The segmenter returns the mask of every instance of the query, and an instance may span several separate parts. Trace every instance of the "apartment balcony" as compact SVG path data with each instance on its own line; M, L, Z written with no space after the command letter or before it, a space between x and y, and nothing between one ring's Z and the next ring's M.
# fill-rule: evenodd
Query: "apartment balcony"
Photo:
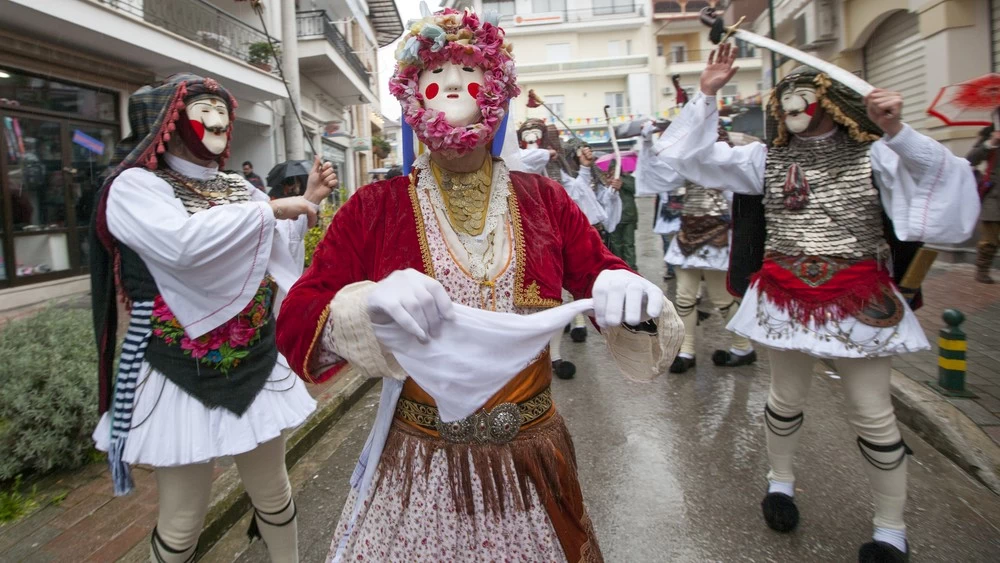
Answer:
M522 13L502 17L501 22L507 36L528 35L569 31L590 32L638 28L646 23L644 4L636 2L628 5L619 5L608 7L596 7L537 13Z
M623 77L636 72L642 71L648 68L649 56L645 55L630 55L632 56L600 58L533 64L522 64L518 66L518 75L521 82L528 82L535 83L582 79Z
M314 82L328 94L344 105L360 103L379 104L370 71L354 51L344 36L329 19L323 10L297 12L298 49L300 74Z
M239 99L253 103L287 97L280 79L247 63L250 44L267 40L262 32L204 0L0 0L0 8L5 24L24 33L34 33L41 37L50 37L56 29L60 44L160 76L165 76L178 72L190 72L218 79Z
M666 57L666 71L668 75L677 74L681 75L700 74L706 67L711 50L707 49L704 50L692 50L680 52L670 52ZM762 66L761 53L751 45L740 49L737 55L736 65L742 70L760 70Z

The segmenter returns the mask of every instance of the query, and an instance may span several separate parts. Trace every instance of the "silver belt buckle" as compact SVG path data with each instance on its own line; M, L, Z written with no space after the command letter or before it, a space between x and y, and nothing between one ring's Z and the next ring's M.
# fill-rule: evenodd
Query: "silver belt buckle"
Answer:
M445 423L438 417L436 421L436 426L441 438L447 441L459 443L496 444L503 444L512 441L519 431L522 419L520 407L514 403L503 403L488 411L481 411L473 414L461 420Z

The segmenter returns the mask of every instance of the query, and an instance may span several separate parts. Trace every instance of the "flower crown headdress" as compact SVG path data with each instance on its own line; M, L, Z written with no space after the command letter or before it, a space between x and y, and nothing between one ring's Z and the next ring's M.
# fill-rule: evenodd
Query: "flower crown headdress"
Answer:
M491 10L487 12L482 21L471 9L460 12L450 8L431 14L425 3L421 2L422 19L409 21L409 31L398 45L395 56L397 61L395 72L389 81L389 92L401 102L404 125L404 172L408 172L407 162L412 162L412 135L405 129L411 129L431 151L450 150L463 154L494 139L493 152L497 153L502 142L502 128L506 122L508 101L519 94L511 45L506 41L503 29L498 26L500 16ZM483 68L485 80L476 98L482 117L478 123L466 126L451 126L442 112L425 109L423 96L418 87L420 71L438 66L446 62Z

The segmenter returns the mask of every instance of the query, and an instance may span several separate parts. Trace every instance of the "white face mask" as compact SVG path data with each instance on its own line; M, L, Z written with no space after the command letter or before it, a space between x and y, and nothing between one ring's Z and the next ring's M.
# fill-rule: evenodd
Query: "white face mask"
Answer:
M539 131L535 129L529 129L524 132L522 136L522 141L530 148L538 148L538 145L541 138L541 135Z
M220 98L212 97L195 100L186 106L186 113L189 120L192 124L199 123L203 126L202 142L212 154L218 155L224 152L228 143L227 135L230 123L229 118L229 111L224 101ZM194 125L196 132L198 125Z
M440 67L422 71L418 80L419 89L424 98L424 108L444 113L446 121L452 126L457 127L475 124L481 119L481 113L477 101L477 96L484 81L484 71L478 67L465 67L446 61Z
M804 85L787 88L782 94L780 100L786 126L794 134L799 134L807 130L818 108L816 91L814 87Z

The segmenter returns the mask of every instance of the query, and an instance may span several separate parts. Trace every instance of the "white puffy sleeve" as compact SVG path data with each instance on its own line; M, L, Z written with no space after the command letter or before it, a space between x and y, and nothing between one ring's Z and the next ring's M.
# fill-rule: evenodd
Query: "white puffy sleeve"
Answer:
M685 184L684 178L665 161L657 156L654 150L654 145L651 139L645 138L641 141L638 159L634 175L636 180L636 195L638 196L672 192Z
M671 124L656 143L653 152L678 174L687 180L702 186L731 190L736 193L758 195L763 193L766 158L766 146L759 142L732 148L726 143L718 142L718 114L716 98L707 96L700 92L683 109L680 115Z
M107 222L112 235L139 255L153 276L162 297L183 326L189 337L196 338L219 326L240 312L253 297L269 268L272 256L282 256L284 268L278 275L286 279L294 270L288 244L275 244L276 239L286 241L293 229L281 235L275 225L291 221L276 221L264 194L262 200L255 195L260 191L253 188L253 202L219 206L189 215L168 184L147 170L131 169L122 173L114 182L108 195Z
M576 178L573 178L563 173L563 184L569 195L578 205L590 222L591 225L604 222L607 218L606 212L599 202L596 195L590 186L591 182L591 172L589 168L585 167L581 167Z
M520 152L521 161L524 169L527 172L538 174L544 174L548 163L550 159L550 155L549 150L538 148L532 149L521 149Z
M600 222L609 233L614 232L620 222L623 209L623 205L619 192L606 186L599 186L596 198L604 214L604 219Z
M886 137L873 144L871 150L872 165L876 183L879 187L883 204L893 223L897 235L901 240L943 244L964 242L972 236L979 215L980 205L974 174L968 160L953 155L945 146L905 125L895 137Z

